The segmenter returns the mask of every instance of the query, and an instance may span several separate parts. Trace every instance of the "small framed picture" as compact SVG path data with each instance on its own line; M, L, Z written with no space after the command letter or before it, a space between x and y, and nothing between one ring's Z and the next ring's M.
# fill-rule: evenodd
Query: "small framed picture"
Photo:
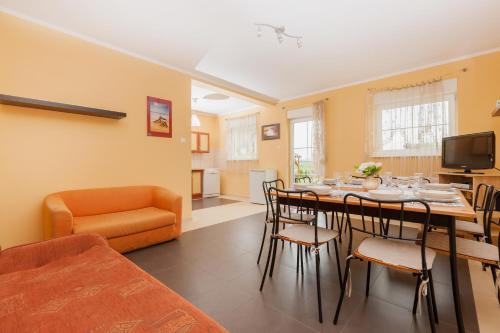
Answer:
M168 100L147 96L147 136L154 136L165 137L172 138L172 102Z
M262 140L272 140L279 139L280 137L280 125L281 124L277 123L276 124L264 125L262 127Z

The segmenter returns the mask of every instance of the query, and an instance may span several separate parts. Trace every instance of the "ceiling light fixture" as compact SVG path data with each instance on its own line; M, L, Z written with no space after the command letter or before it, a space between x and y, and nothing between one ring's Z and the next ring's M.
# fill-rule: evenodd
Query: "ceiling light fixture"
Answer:
M291 35L285 32L285 27L283 26L274 26L269 24L261 23L254 23L255 26L257 26L257 37L261 37L262 35L262 27L267 27L271 29L276 33L277 39L280 44L284 41L284 37L289 37L287 38L295 39L297 44L297 47L300 48L302 47L302 36L299 36Z
M225 95L226 94L216 93L210 93L212 94L208 94L203 97L204 99L213 100L224 100L229 99L229 96Z

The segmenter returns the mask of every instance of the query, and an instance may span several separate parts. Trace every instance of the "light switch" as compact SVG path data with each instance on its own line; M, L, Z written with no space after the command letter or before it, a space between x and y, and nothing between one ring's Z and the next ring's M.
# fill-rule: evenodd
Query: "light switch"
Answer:
M181 143L184 144L186 143L186 138L185 137L181 137L180 140Z

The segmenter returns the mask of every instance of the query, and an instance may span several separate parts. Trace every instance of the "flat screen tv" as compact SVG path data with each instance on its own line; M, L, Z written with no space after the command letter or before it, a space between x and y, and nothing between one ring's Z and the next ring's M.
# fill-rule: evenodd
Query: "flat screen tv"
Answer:
M476 169L490 169L495 167L495 134L492 132L486 132L455 136L443 138L442 147L442 168L463 169L465 173L471 173L471 170Z

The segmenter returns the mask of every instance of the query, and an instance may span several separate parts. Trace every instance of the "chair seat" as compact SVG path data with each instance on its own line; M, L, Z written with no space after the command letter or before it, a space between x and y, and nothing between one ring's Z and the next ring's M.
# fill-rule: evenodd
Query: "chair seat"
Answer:
M497 247L491 244L457 237L456 242L457 256L467 259L470 259L486 263L495 264L499 263L499 251ZM433 249L449 254L449 235L433 232L427 234L427 239L426 246Z
M407 241L386 239L375 237L369 237L364 239L363 239L354 254L358 257L403 270L415 272L422 272L422 265L421 246ZM436 252L430 249L426 249L426 260L427 268L431 270L436 254Z
M140 209L82 217L74 217L73 233L96 233L108 239L118 237L134 234L159 228L172 225L176 222L176 215L172 212L154 207L149 207Z
M307 245L311 245L315 244L315 227L311 225L301 224L303 225L294 225L280 231L278 234L280 238L291 242L303 244ZM318 227L318 243L323 244L332 240L338 237L338 232L333 230Z
M314 220L315 218L316 217L312 214L302 213L297 213L289 212L291 213L285 212L287 213L281 213L284 215L279 216L279 222L281 223L296 224L308 223Z
M475 235L484 235L484 228L482 224L468 221L456 220L456 231L464 232L469 233Z

